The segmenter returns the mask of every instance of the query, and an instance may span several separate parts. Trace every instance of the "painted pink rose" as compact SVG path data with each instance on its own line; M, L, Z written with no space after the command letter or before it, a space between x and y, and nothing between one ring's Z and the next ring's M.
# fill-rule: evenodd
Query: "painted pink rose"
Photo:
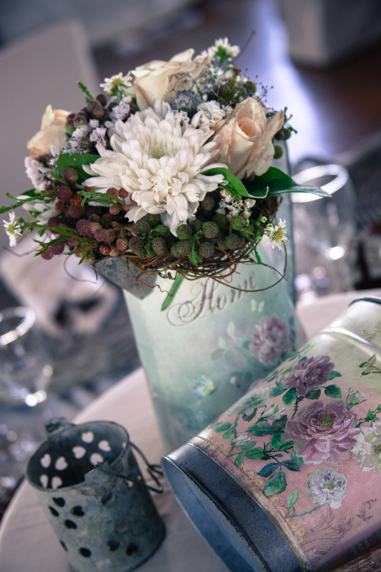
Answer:
M285 380L284 383L288 388L296 388L296 392L297 396L305 396L307 392L315 390L328 381L329 373L333 370L334 364L328 360L330 360L329 356L319 356L307 359L297 364L290 373Z
M359 417L353 412L347 410L342 400L333 400L324 407L324 403L320 401L314 402L307 408L301 409L293 420L288 420L283 437L285 441L291 439L294 443L295 452L304 459L305 464L318 464L324 461L336 464L340 464L351 456L350 450L356 443L355 435L359 433L360 429L355 427Z
M277 316L274 315L270 318L266 317L261 320L260 325L256 325L256 331L253 336L253 340L249 347L250 347L251 353L259 359L262 363L267 364L278 361L282 353L291 349L291 344L286 323L279 320Z

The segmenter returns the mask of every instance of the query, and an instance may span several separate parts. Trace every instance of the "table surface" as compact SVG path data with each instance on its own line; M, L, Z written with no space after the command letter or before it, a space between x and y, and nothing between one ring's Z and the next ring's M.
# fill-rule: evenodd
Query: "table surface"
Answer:
M25 482L19 489L8 508L3 519L0 530L0 572L68 572L72 570L66 560L65 555L44 513L32 488ZM124 425L128 429L132 441L142 449L151 462L158 462L162 454L162 449L150 397L142 368L140 368L111 388L76 417L74 421L80 423L96 420L110 420ZM162 545L152 558L140 567L140 572L194 572L227 572L226 568L193 527L175 500L167 484L164 493L160 495L154 494L154 500L165 522L166 528L166 537ZM381 295L381 290L363 293L352 292L319 298L312 304L298 307L298 315L309 339L334 319L348 306L349 302L364 295ZM141 415L143 409L145 414Z

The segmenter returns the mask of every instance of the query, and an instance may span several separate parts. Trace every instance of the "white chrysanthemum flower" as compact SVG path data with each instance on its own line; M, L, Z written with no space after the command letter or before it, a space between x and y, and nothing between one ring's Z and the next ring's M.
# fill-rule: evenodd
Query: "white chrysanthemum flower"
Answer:
M204 124L207 125L212 126L214 125L226 117L226 112L224 108L216 101L210 101L199 104L197 108L198 112L192 117L191 125L196 128Z
M54 203L48 204L43 203L39 200L26 202L22 206L27 212L32 215L36 222L42 225L46 225L49 219L58 215L54 208ZM20 195L17 199L27 198L26 196Z
M119 87L123 89L128 87L130 84L130 75L124 76L121 71L120 73L104 79L104 83L100 84L100 86L106 93L111 94L115 87Z
M9 215L9 221L3 220L5 231L9 238L9 242L11 247L16 247L17 239L22 235L22 231L21 226L16 220L16 214L12 211Z
M35 189L40 190L45 189L46 184L44 174L47 170L37 159L33 159L29 157L25 157L25 167L26 173L28 177L31 181Z
M137 221L148 213L161 215L161 220L174 234L177 227L181 222L185 222L196 212L200 202L204 199L207 193L215 190L223 179L222 175L206 176L203 172L211 168L224 165L210 163L216 151L215 142L208 141L214 132L205 124L198 129L182 123L180 117L174 114L169 105L161 100L156 100L154 107L134 114L125 123L118 120L115 124L115 131L110 140L113 151L109 151L100 145L96 146L101 157L91 165L84 167L85 171L93 176L85 181L85 185L94 187L97 191L104 192L110 187L125 188L138 206L131 207L127 215L130 221Z
M277 248L282 249L282 244L289 239L286 236L287 229L286 225L286 221L283 221L280 219L278 224L274 226L271 224L267 225L265 231L270 241L272 248L279 247Z

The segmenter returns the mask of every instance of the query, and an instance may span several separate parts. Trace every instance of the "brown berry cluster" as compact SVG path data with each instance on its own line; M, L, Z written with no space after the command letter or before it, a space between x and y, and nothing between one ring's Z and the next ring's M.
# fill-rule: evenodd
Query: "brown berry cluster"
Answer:
M49 260L55 255L62 254L66 247L80 258L85 257L91 261L97 253L104 256L117 256L128 249L128 228L131 226L125 218L126 211L128 207L124 205L124 200L129 194L122 188L118 190L114 188L108 189L104 199L106 208L89 205L84 195L78 193L92 191L91 187L77 188L78 174L75 168L65 168L62 174L62 182L56 180L46 188L44 192L49 202L55 199L54 208L57 215L50 218L47 224L53 235L53 239L43 247L41 254L43 259Z
M49 196L49 200L55 200L55 208L57 215L49 219L48 226L53 234L52 240L42 248L41 255L46 260L63 253L65 249L91 263L104 257L117 257L123 255L138 257L166 256L178 259L187 259L193 264L199 264L202 260L212 258L218 251L233 251L244 247L248 240L256 242L259 224L255 218L254 212L249 220L239 215L230 217L216 212L221 198L219 191L212 192L201 202L195 218L188 224L178 225L176 238L162 222L160 214L148 214L136 223L130 223L125 216L129 206L124 203L135 204L132 200L126 201L129 194L125 189L109 188L102 198L102 206L91 206L88 201L96 203L97 197L91 199L92 187L77 188L78 172L73 168L66 168L62 174L63 183L55 180L45 191Z

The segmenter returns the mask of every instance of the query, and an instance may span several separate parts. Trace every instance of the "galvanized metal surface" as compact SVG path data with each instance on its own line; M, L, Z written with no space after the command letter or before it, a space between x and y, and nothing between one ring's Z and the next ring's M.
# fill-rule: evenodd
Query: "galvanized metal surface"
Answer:
M303 572L292 550L275 525L257 504L228 473L206 454L191 444L187 444L161 460L163 471L178 501L193 523L231 572Z
M381 528L379 497L381 477L378 445L381 433L381 423L376 414L381 408L380 374L381 370L381 298L369 296L354 301L346 311L305 345L295 356L286 361L260 386L248 392L246 397L223 414L189 443L162 460L163 471L177 499L196 527L232 572L299 572L303 570L328 571L341 567L379 547ZM287 455L302 455L299 468L290 465L289 472L283 473L284 485L274 489L266 488L274 471L260 455L245 456L251 445L264 446L267 437L258 429L252 419L239 419L240 408L251 403L254 393L266 388L280 387L290 373L304 368L299 364L307 360L333 360L319 382L323 388L317 397L307 395L307 401L298 409L295 403L287 404L277 392L270 397L274 407L284 405L285 439L289 438L289 422L295 426L300 416L319 408L329 421L332 410L342 411L345 420L350 418L353 433L358 439L352 439L345 450L343 438L339 443L343 452L342 458L336 458L334 441L328 453L312 458L290 437L294 448L292 453L277 455L285 466L290 462ZM332 473L341 477L341 489L336 485L337 502L331 503L328 497L315 497L313 477ZM231 431L232 419L236 413L235 432ZM337 432L341 422L338 415L335 427ZM243 438L242 444L236 443L238 434ZM234 457L231 453L234 447L239 448ZM265 401L262 408L272 406Z
M151 293L155 285L157 277L157 274L149 275L144 274L135 266L128 262L126 258L106 258L95 263L95 268L100 274L120 287L126 290L139 299L143 299Z
M50 423L47 429L50 434L28 463L26 477L34 488L72 567L78 572L98 572L106 569L115 572L130 572L134 570L152 555L162 542L165 532L164 525L150 496L131 448L127 431L120 425L110 422L93 422L75 426L61 418ZM102 463L102 470L93 467L97 463Z

